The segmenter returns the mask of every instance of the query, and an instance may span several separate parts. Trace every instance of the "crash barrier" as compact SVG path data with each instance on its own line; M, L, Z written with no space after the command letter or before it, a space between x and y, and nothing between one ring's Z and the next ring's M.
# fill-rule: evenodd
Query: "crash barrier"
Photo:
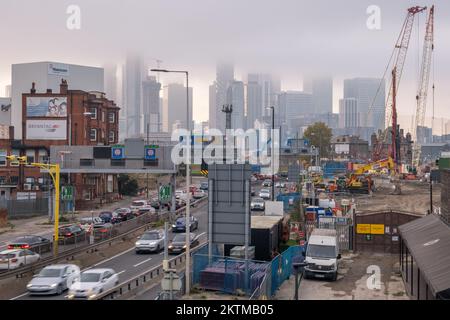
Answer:
M76 256L83 254L90 254L96 251L103 246L111 246L113 243L121 241L128 236L136 232L149 229L156 220L170 220L173 218L170 212L165 212L159 215L152 213L147 213L126 221L119 223L115 228L116 232L111 231L108 235L107 239L101 239L99 243L89 244L89 234L83 235L80 241L72 239L73 243L69 246L72 247L64 252L64 247L55 258L51 256L40 260L37 263L1 273L0 274L0 280L12 277L19 278L30 272L33 274L40 270L44 267L62 261L67 261L74 260ZM207 200L207 196L196 201L192 202L191 206L197 206ZM182 215L185 211L185 207L183 207L174 212L175 216ZM64 240L60 240L59 245L69 245Z
M126 280L115 287L96 296L93 300L112 300L131 296L137 293L137 291L145 289L144 286L147 286L161 279L164 273L162 263L141 274L131 279ZM184 265L186 260L186 253L183 253L167 261L169 269L175 269L179 267ZM204 243L197 247L198 248L193 248L190 253L191 257L197 252L203 250L208 247L206 243Z

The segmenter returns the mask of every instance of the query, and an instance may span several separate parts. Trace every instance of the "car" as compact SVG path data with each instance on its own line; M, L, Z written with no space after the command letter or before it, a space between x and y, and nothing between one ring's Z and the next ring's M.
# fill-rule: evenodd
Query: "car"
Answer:
M107 237L116 235L117 231L113 229L113 224L111 223L101 223L99 224L95 224L93 227L94 235L94 239L99 240L106 239Z
M200 190L207 191L209 186L207 181L205 182L201 182L200 186Z
M261 189L259 193L259 197L263 199L267 200L271 198L271 193L269 189Z
M258 181L258 178L254 175L252 175L251 178L251 182L254 183Z
M40 255L28 249L8 249L0 252L0 270L10 270L34 263L40 260Z
M255 196L256 192L254 188L251 188L251 196Z
M193 198L196 199L200 199L206 196L207 194L204 190L198 189L195 193L194 191Z
M271 187L272 185L272 180L266 179L265 179L262 184L263 187Z
M157 210L159 210L161 207L161 203L157 200L153 200L150 204L150 206Z
M76 241L80 240L82 236L86 233L85 230L78 225L66 225L68 226L63 226L59 228L59 239L64 241L73 240L71 241Z
M80 226L85 232L89 231L92 225L104 224L102 223L104 223L102 219L99 217L84 217L86 218L81 218L80 222Z
M175 193L176 199L185 199L186 197L186 190L177 189Z
M113 269L109 268L98 268L96 269L90 269L85 271L81 273L79 281L76 282L70 286L69 291L67 298L70 299L92 299L101 293L109 290L113 288L119 284L119 278L117 273Z
M172 226L172 231L175 232L186 232L186 217L184 216L180 217L179 217ZM190 226L189 224L190 231L192 231L198 229L198 221L196 217L192 216L190 216Z
M284 182L277 182L275 185L276 188L285 188L285 186L286 186Z
M265 204L264 199L260 198L254 198L251 202L251 210L257 211L255 210L260 210L264 211L265 209Z
M8 243L8 249L28 249L35 252L40 253L47 252L51 251L52 245L51 241L48 239L40 236L32 235L24 235L26 236L21 236Z
M113 213L109 211L104 211L99 214L99 218L102 219L103 222L108 223L112 223L112 221L111 221L113 218Z
M30 295L46 295L55 294L59 295L80 279L80 269L77 265L71 264L57 264L55 265L50 265L45 267L36 275L33 278L27 285L27 290Z
M168 253L171 254L178 254L183 252L186 248L186 234L184 233L180 233L182 234L177 234L170 243L168 247ZM190 233L190 247L194 247L199 244L198 236L194 233Z
M156 213L156 209L153 206L147 205L143 207L142 207L136 212L135 213L134 212L135 216L139 216L143 214L152 214Z
M148 201L146 200L136 200L132 202L130 208L132 212L136 212L141 208L148 205Z
M152 231L148 231L143 234L135 244L135 252L138 254L142 252L158 252L164 248L164 240L165 238L164 231L160 230L154 230Z
M121 222L124 221L130 220L130 219L134 218L134 214L133 214L131 209L129 208L117 208L117 209L113 211L121 218Z

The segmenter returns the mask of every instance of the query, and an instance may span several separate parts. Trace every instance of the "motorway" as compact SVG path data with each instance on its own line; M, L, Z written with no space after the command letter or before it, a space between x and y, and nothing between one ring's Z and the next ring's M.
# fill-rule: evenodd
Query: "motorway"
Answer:
M95 268L113 268L119 275L119 281L122 282L132 278L162 263L164 256L163 252L146 254L136 254L133 247L112 257L110 257L84 270ZM207 222L207 201L197 207L191 209L191 213L199 220L199 229L192 232L198 234L199 236L200 243L206 239ZM68 291L59 296L29 296L27 292L11 299L13 300L64 300ZM169 231L169 239L173 238L174 234ZM175 257L175 255L169 255L169 259Z

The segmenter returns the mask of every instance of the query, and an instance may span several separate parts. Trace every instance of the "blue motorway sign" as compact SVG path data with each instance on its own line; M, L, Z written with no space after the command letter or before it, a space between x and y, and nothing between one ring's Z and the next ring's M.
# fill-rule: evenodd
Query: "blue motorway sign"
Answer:
M156 149L154 148L146 147L145 150L145 159L148 160L155 160L156 158Z
M112 146L111 149L111 159L124 159L125 156L124 155L125 151L124 146Z

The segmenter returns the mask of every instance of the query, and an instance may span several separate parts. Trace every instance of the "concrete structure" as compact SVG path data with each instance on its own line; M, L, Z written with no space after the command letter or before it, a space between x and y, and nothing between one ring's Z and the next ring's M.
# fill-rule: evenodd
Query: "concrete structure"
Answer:
M5 88L5 97L11 98L11 85L6 85Z
M299 91L286 91L288 92L283 92L278 95L279 110L276 110L276 114L280 114L279 120L281 123L286 122L289 131L296 130L299 128L293 123L294 120L303 116L311 113L312 107L312 94L306 93Z
M187 129L186 117L187 119L186 91L186 87L182 84L173 83L168 85L164 88L163 111L162 119L163 131L171 133L173 129L174 124L178 123L177 127L183 128ZM190 110L189 115L190 117L189 122L192 123L193 90L191 86L189 89L189 108Z
M303 86L303 91L312 94L313 113L322 114L332 113L333 99L333 79L330 77L310 77L305 80Z
M370 158L369 149L369 144L367 140L360 139L358 136L333 136L331 140L331 147L333 154L334 158L362 160L366 160Z
M429 144L434 142L433 139L432 128L427 127L423 126L418 126L417 130L417 134L416 141L420 144Z
M359 121L359 117L357 104L357 100L354 98L348 98L344 99L339 99L339 128L353 128L358 127Z
M385 128L385 81L377 78L355 78L344 80L344 99L353 98L357 100L358 120L358 126L363 127L374 127L376 130Z
M160 96L161 84L157 82L156 77L152 76L148 76L142 83L142 94L143 112L144 122L143 128L145 135L148 129L149 132L157 132L161 131L162 121L161 123L160 106Z
M142 127L141 114L142 116L142 88L143 72L144 68L142 60L139 56L131 55L127 55L124 71L124 103L126 122L126 133L125 137L129 138L138 136L143 132Z
M58 92L61 79L67 80L70 84L72 89L76 90L104 92L104 72L103 68L76 65L53 62L36 62L32 63L12 64L12 71L11 94L12 101L11 114L12 125L16 127L15 134L18 139L22 139L22 94L29 91L32 82L36 82L36 88L37 92L44 92L48 89Z
M450 151L450 144L444 143L428 143L426 144L422 144L421 147L421 161L426 163L435 161L441 157L441 152Z
M260 120L263 114L262 86L257 82L253 81L249 81L247 85L247 110L246 116L247 124L247 128L254 128L256 120Z
M246 130L246 121L244 113L245 106L244 85L242 81L233 81L229 86L227 92L227 104L231 104L233 108L231 116L231 129L241 129Z

